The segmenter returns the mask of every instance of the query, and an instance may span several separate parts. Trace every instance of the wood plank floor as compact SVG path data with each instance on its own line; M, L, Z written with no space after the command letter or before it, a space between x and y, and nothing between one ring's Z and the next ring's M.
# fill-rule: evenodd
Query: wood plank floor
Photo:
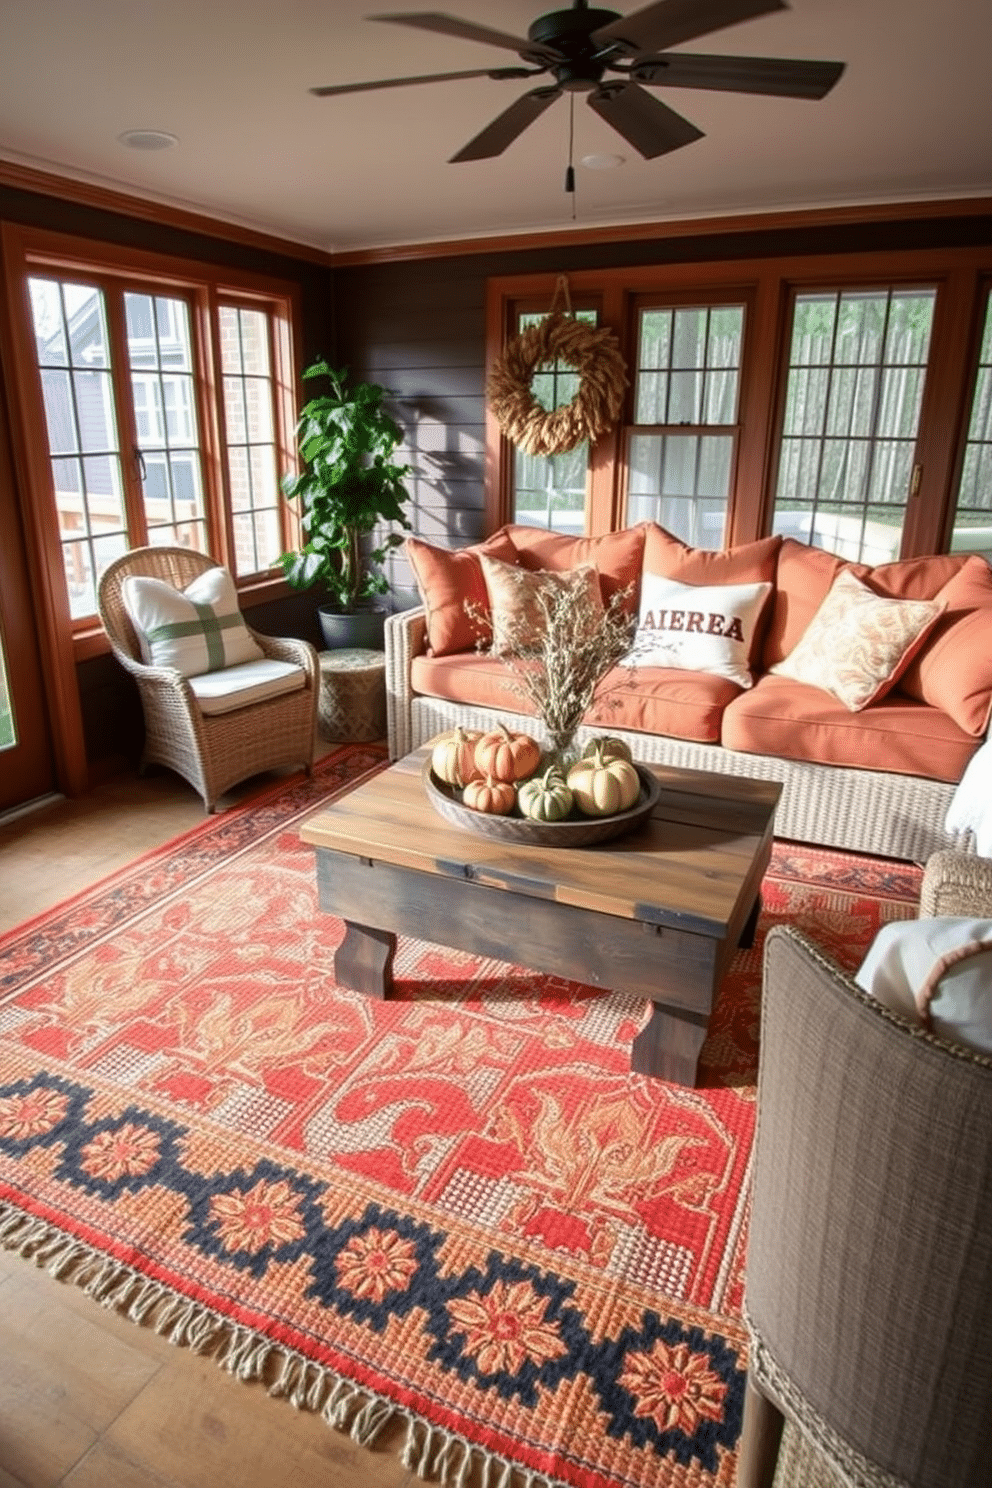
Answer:
M263 1388L234 1380L209 1359L202 1359L97 1305L78 1288L55 1280L32 1263L0 1249L0 1488L340 1488L410 1488L420 1481L399 1462L402 1427L379 1439L375 1451L363 1450L315 1416L268 1397ZM108 782L80 800L53 802L16 817L0 819L0 931L20 923L203 820L202 804L189 786L165 771ZM223 798L222 808L259 789L257 780Z

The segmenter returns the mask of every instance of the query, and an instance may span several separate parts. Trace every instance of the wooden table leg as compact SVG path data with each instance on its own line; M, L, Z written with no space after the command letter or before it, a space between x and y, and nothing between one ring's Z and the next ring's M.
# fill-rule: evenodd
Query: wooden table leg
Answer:
M634 1038L631 1049L631 1068L633 1072L661 1078L690 1087L695 1085L698 1058L707 1033L708 1015L670 1008L653 1001L649 1023Z
M377 999L385 999L392 989L392 967L396 946L396 935L392 932L366 926L345 919L345 936L336 951L334 962L335 976L339 985Z
M739 948L751 949L754 944L757 925L762 906L762 900L759 892L738 941Z

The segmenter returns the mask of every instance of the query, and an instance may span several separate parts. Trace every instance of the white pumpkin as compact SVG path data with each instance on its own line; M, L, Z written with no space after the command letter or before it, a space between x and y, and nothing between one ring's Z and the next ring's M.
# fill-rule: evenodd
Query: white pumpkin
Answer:
M577 761L568 771L567 784L572 791L575 804L582 813L589 816L613 815L628 809L637 801L640 790L640 780L636 768L630 761L620 758L605 759L600 751L595 751L592 756Z

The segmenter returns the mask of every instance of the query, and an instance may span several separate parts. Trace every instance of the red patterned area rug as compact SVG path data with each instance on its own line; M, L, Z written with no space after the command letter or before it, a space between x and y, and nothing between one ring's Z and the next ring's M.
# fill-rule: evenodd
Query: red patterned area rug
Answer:
M629 1044L645 1013L642 1002L411 940L399 942L395 999L382 1004L334 987L333 956L343 927L316 909L314 858L297 834L303 817L383 763L382 749L351 745L326 758L316 775L220 816L0 940L0 1241L100 1300L323 1417L368 1446L397 1414L408 1422L403 1461L423 1477L453 1484L690 1487L733 1484L747 1356L740 1314L752 1130L762 935L777 921L798 925L853 969L882 921L912 914L921 876L916 868L788 845L776 847L756 947L737 956L714 1013L696 1090L630 1074Z

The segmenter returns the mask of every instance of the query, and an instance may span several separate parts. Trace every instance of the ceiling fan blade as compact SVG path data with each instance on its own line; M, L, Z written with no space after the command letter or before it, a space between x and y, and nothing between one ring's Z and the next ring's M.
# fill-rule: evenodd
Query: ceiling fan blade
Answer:
M324 97L441 81L485 77L493 75L490 69L477 70L414 76L348 84L312 87L308 91L315 96ZM510 75L526 76L531 75L526 69L505 69Z
M491 28L441 13L396 13L372 15L365 19L403 25L507 49L530 56L539 55L550 60L557 58L557 54L551 49Z
M551 86L533 90L521 96L456 154L452 156L450 163L491 158L500 154L561 95L562 89L556 86Z
M644 158L654 158L687 145L703 137L703 132L634 83L610 84L589 94L588 105L628 141Z
M617 46L626 53L656 52L750 19L788 8L786 0L656 0L656 3L607 24L592 33L592 39L598 47Z
M656 85L816 99L824 98L845 71L845 64L840 62L736 56L722 56L671 52L659 57L636 58L631 69L631 76L636 82Z

